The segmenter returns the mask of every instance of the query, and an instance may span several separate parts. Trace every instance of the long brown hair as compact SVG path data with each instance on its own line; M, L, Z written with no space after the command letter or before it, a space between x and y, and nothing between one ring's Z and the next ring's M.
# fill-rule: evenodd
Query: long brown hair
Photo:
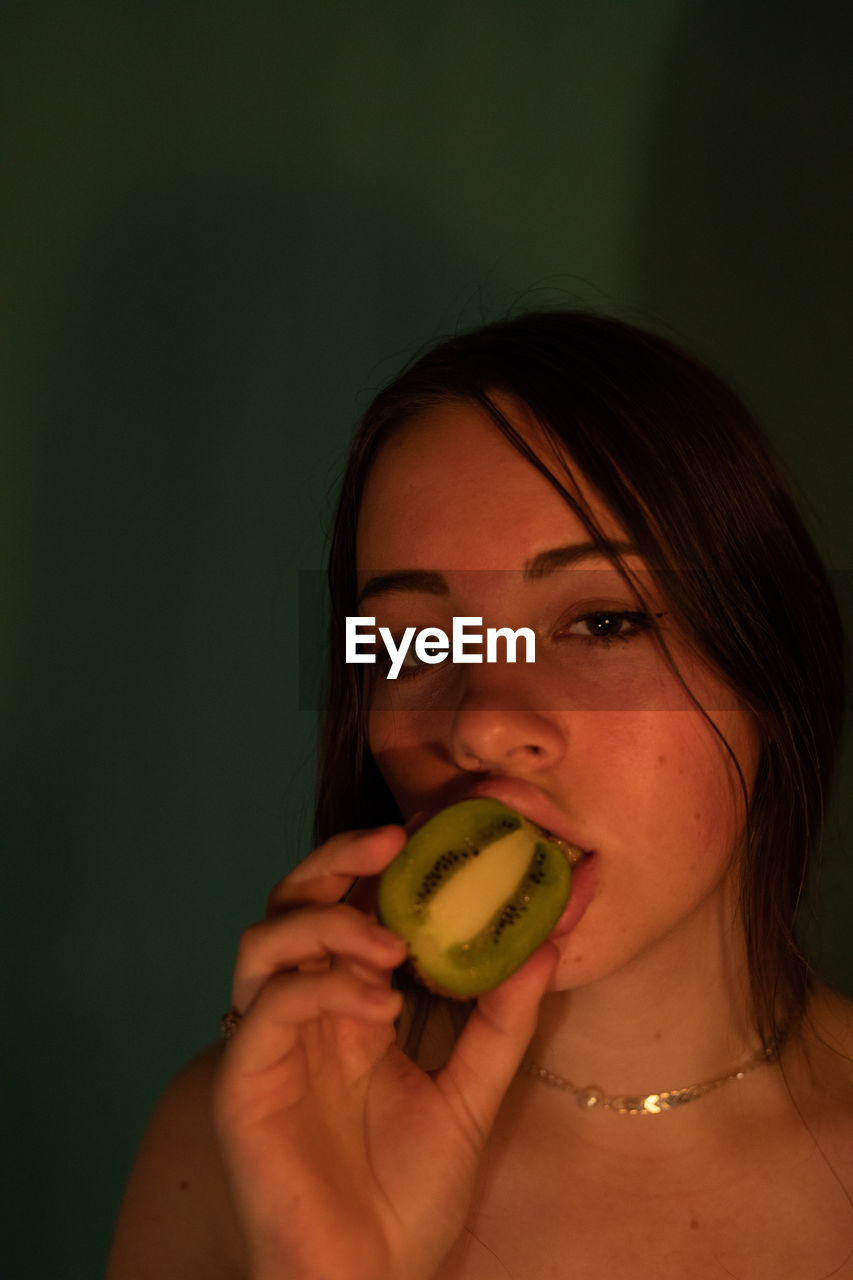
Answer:
M319 842L339 830L401 819L366 744L361 667L341 662L345 617L357 613L355 543L360 500L373 459L392 431L425 407L456 399L485 407L499 429L551 481L603 546L602 535L560 476L531 452L490 397L500 391L522 401L607 503L706 656L759 722L763 748L748 810L741 880L741 904L756 1024L766 1047L797 1024L810 989L810 968L795 939L795 923L811 852L820 830L840 735L844 692L844 646L839 614L826 572L754 421L741 401L712 371L667 341L611 318L580 312L553 311L522 315L442 342L419 357L373 401L356 435L342 489L330 552L331 640L326 712L321 739L315 835Z

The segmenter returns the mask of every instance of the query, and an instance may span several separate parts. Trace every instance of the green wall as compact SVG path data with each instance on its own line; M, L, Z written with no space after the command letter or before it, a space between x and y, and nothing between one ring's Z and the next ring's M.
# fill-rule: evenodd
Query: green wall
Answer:
M402 3L47 0L4 4L0 19L2 296L2 609L5 968L4 1150L12 1155L11 1218L21 1229L3 1255L13 1277L88 1277L100 1273L123 1181L152 1100L179 1063L217 1032L239 928L262 913L266 890L307 847L312 775L312 715L300 706L297 653L299 570L320 566L333 495L353 422L373 391L414 348L442 332L538 302L590 303L673 333L733 378L771 430L850 605L851 321L851 8L840 0L770 6L753 0L463 0ZM839 834L851 811L842 786L816 906L826 971L850 989L853 958L844 931L852 888Z

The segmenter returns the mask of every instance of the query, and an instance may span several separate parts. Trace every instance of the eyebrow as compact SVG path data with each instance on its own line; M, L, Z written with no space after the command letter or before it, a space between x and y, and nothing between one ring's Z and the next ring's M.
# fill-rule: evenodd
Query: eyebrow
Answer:
M416 592L439 596L449 595L449 588L442 574L434 571L416 570L407 570L381 574L371 577L359 593L357 602L359 606L369 596L399 592Z
M560 569L577 564L581 560L597 557L615 560L625 555L636 554L637 550L635 546L627 541L611 540L604 540L599 543L588 541L570 544L541 552L525 563L524 576L527 581L540 579Z
M606 540L600 543L585 541L543 551L526 562L523 569L524 579L530 581L539 580L557 571L594 557L613 558L636 553L636 548L630 543L623 541ZM448 596L449 589L446 579L441 572L424 570L405 570L374 575L368 580L358 595L358 606L368 597L393 593L414 592L437 596Z

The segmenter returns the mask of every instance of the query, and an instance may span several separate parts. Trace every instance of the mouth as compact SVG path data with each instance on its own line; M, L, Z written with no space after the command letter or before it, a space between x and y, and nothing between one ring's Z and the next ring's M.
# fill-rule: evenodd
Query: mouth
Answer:
M570 844L553 832L545 828L540 826L540 829L548 841L558 846L561 850L572 868L578 865L588 853L577 846Z
M572 885L569 900L563 913L549 935L551 942L570 933L580 921L598 891L597 855L576 832L569 830L565 817L538 789L519 779L498 778L479 782L467 790L463 798L490 797L508 805L538 827L561 847L572 869Z
M597 856L593 851L582 855L580 861L572 867L571 891L566 908L549 935L549 939L553 941L570 933L585 914L590 904L597 895L599 882Z
M485 797L497 800L514 809L529 821L541 829L544 835L560 847L573 869L594 853L577 836L566 828L564 817L537 789L520 780L509 778L499 778L491 780L485 780L467 789L461 799Z
M571 868L571 893L565 909L548 936L553 942L572 931L581 919L598 892L599 882L597 853L574 831L570 830L565 817L538 788L522 780L508 777L497 777L480 781L453 794L443 793L440 804L414 815L405 826L410 835L438 812L452 804L468 799L489 798L507 805L542 831L544 836L561 848Z

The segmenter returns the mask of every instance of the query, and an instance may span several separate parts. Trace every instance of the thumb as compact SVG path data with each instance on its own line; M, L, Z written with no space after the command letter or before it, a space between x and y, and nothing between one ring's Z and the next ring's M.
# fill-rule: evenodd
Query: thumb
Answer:
M463 1124L474 1131L473 1135L480 1145L485 1142L503 1098L520 1064L536 1026L540 1002L546 990L559 954L553 943L544 943L517 972L493 990L481 996L464 1029L448 1062L434 1080Z

